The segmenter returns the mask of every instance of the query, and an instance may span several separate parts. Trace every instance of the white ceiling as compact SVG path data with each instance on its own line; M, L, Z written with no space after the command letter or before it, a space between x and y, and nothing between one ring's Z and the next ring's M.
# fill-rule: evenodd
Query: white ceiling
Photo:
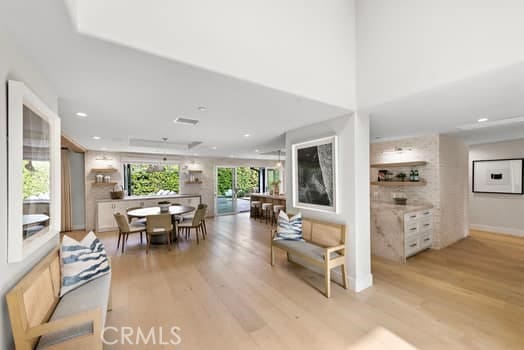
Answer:
M350 109L355 109L355 9L354 0L331 0L327 1L309 0L175 0L136 1L122 0L67 0L73 20L79 32L164 57L301 96Z
M493 121L524 116L524 63L520 63L470 78L440 86L423 92L370 108L366 111L372 115L371 128L371 138L376 142L388 139L439 132L453 134L462 138L469 143L478 143L517 138L524 138L524 125L519 123L501 127L484 128L466 131L461 131L457 127L476 123L479 118L488 118L490 122Z
M215 156L260 157L255 151L268 152L283 146L282 134L289 130L349 113L347 109L333 106L225 76L75 33L63 1L7 0L0 2L0 24L41 71L54 86L59 96L59 112L64 132L89 149L135 152L164 152L165 150L129 146L129 138L158 140L166 136L172 143L188 143L200 140L204 143L189 151L171 148L168 152ZM201 120L197 126L176 125L172 121L179 116ZM75 112L86 112L87 118L76 117ZM204 112L198 110L199 105L209 109ZM91 136L100 136L101 140L93 140Z

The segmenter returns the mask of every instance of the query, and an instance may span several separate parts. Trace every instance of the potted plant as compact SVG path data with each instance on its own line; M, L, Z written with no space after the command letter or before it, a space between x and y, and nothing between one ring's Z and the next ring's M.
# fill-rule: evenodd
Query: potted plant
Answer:
M407 174L403 172L401 172L395 176L400 180L398 181L404 182L407 177Z
M278 195L280 191L280 185L281 181L279 180L275 180L271 182L270 185L272 189L272 193L275 195Z
M162 201L158 202L158 203L161 212L165 212L169 211L169 208L171 204L169 201Z

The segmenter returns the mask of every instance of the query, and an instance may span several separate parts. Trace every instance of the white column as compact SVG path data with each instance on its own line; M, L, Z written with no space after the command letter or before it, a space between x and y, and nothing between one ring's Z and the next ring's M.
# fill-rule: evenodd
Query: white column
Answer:
M348 180L352 181L353 191L352 201L353 221L350 226L351 228L348 235L348 251L349 281L353 290L357 292L361 291L371 286L373 282L371 271L370 204L370 160L369 149L370 145L369 138L370 127L369 120L369 115L363 114L355 113L352 119L353 125L353 174L346 174Z

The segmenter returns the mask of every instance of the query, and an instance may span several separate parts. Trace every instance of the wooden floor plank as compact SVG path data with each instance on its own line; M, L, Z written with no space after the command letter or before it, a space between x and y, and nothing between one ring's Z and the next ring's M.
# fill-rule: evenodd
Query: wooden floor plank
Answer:
M116 233L106 233L99 235L112 257L113 271L113 311L108 314L108 326L125 326L146 328L180 326L182 341L179 349L414 349L524 349L524 238L474 231L469 237L443 250L427 251L412 258L404 266L377 258L373 258L374 287L357 294L333 284L331 299L327 299L313 286L322 287L323 277L309 270L287 261L284 254L278 253L274 268L269 265L269 227L242 214L207 220L208 238L199 242L181 240L170 253L164 246L157 246L147 255L137 236L130 237L124 255L116 247ZM106 349L173 349L168 345L125 345L113 345ZM84 233L77 232L72 235L80 239Z

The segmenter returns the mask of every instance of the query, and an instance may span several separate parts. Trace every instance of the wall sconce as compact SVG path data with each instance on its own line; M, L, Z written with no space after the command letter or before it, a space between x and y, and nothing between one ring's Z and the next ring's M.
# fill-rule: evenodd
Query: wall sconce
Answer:
M396 147L394 149L390 150L385 150L382 152L383 154L392 153L401 154L405 152L409 152L412 151L412 148L408 148Z

